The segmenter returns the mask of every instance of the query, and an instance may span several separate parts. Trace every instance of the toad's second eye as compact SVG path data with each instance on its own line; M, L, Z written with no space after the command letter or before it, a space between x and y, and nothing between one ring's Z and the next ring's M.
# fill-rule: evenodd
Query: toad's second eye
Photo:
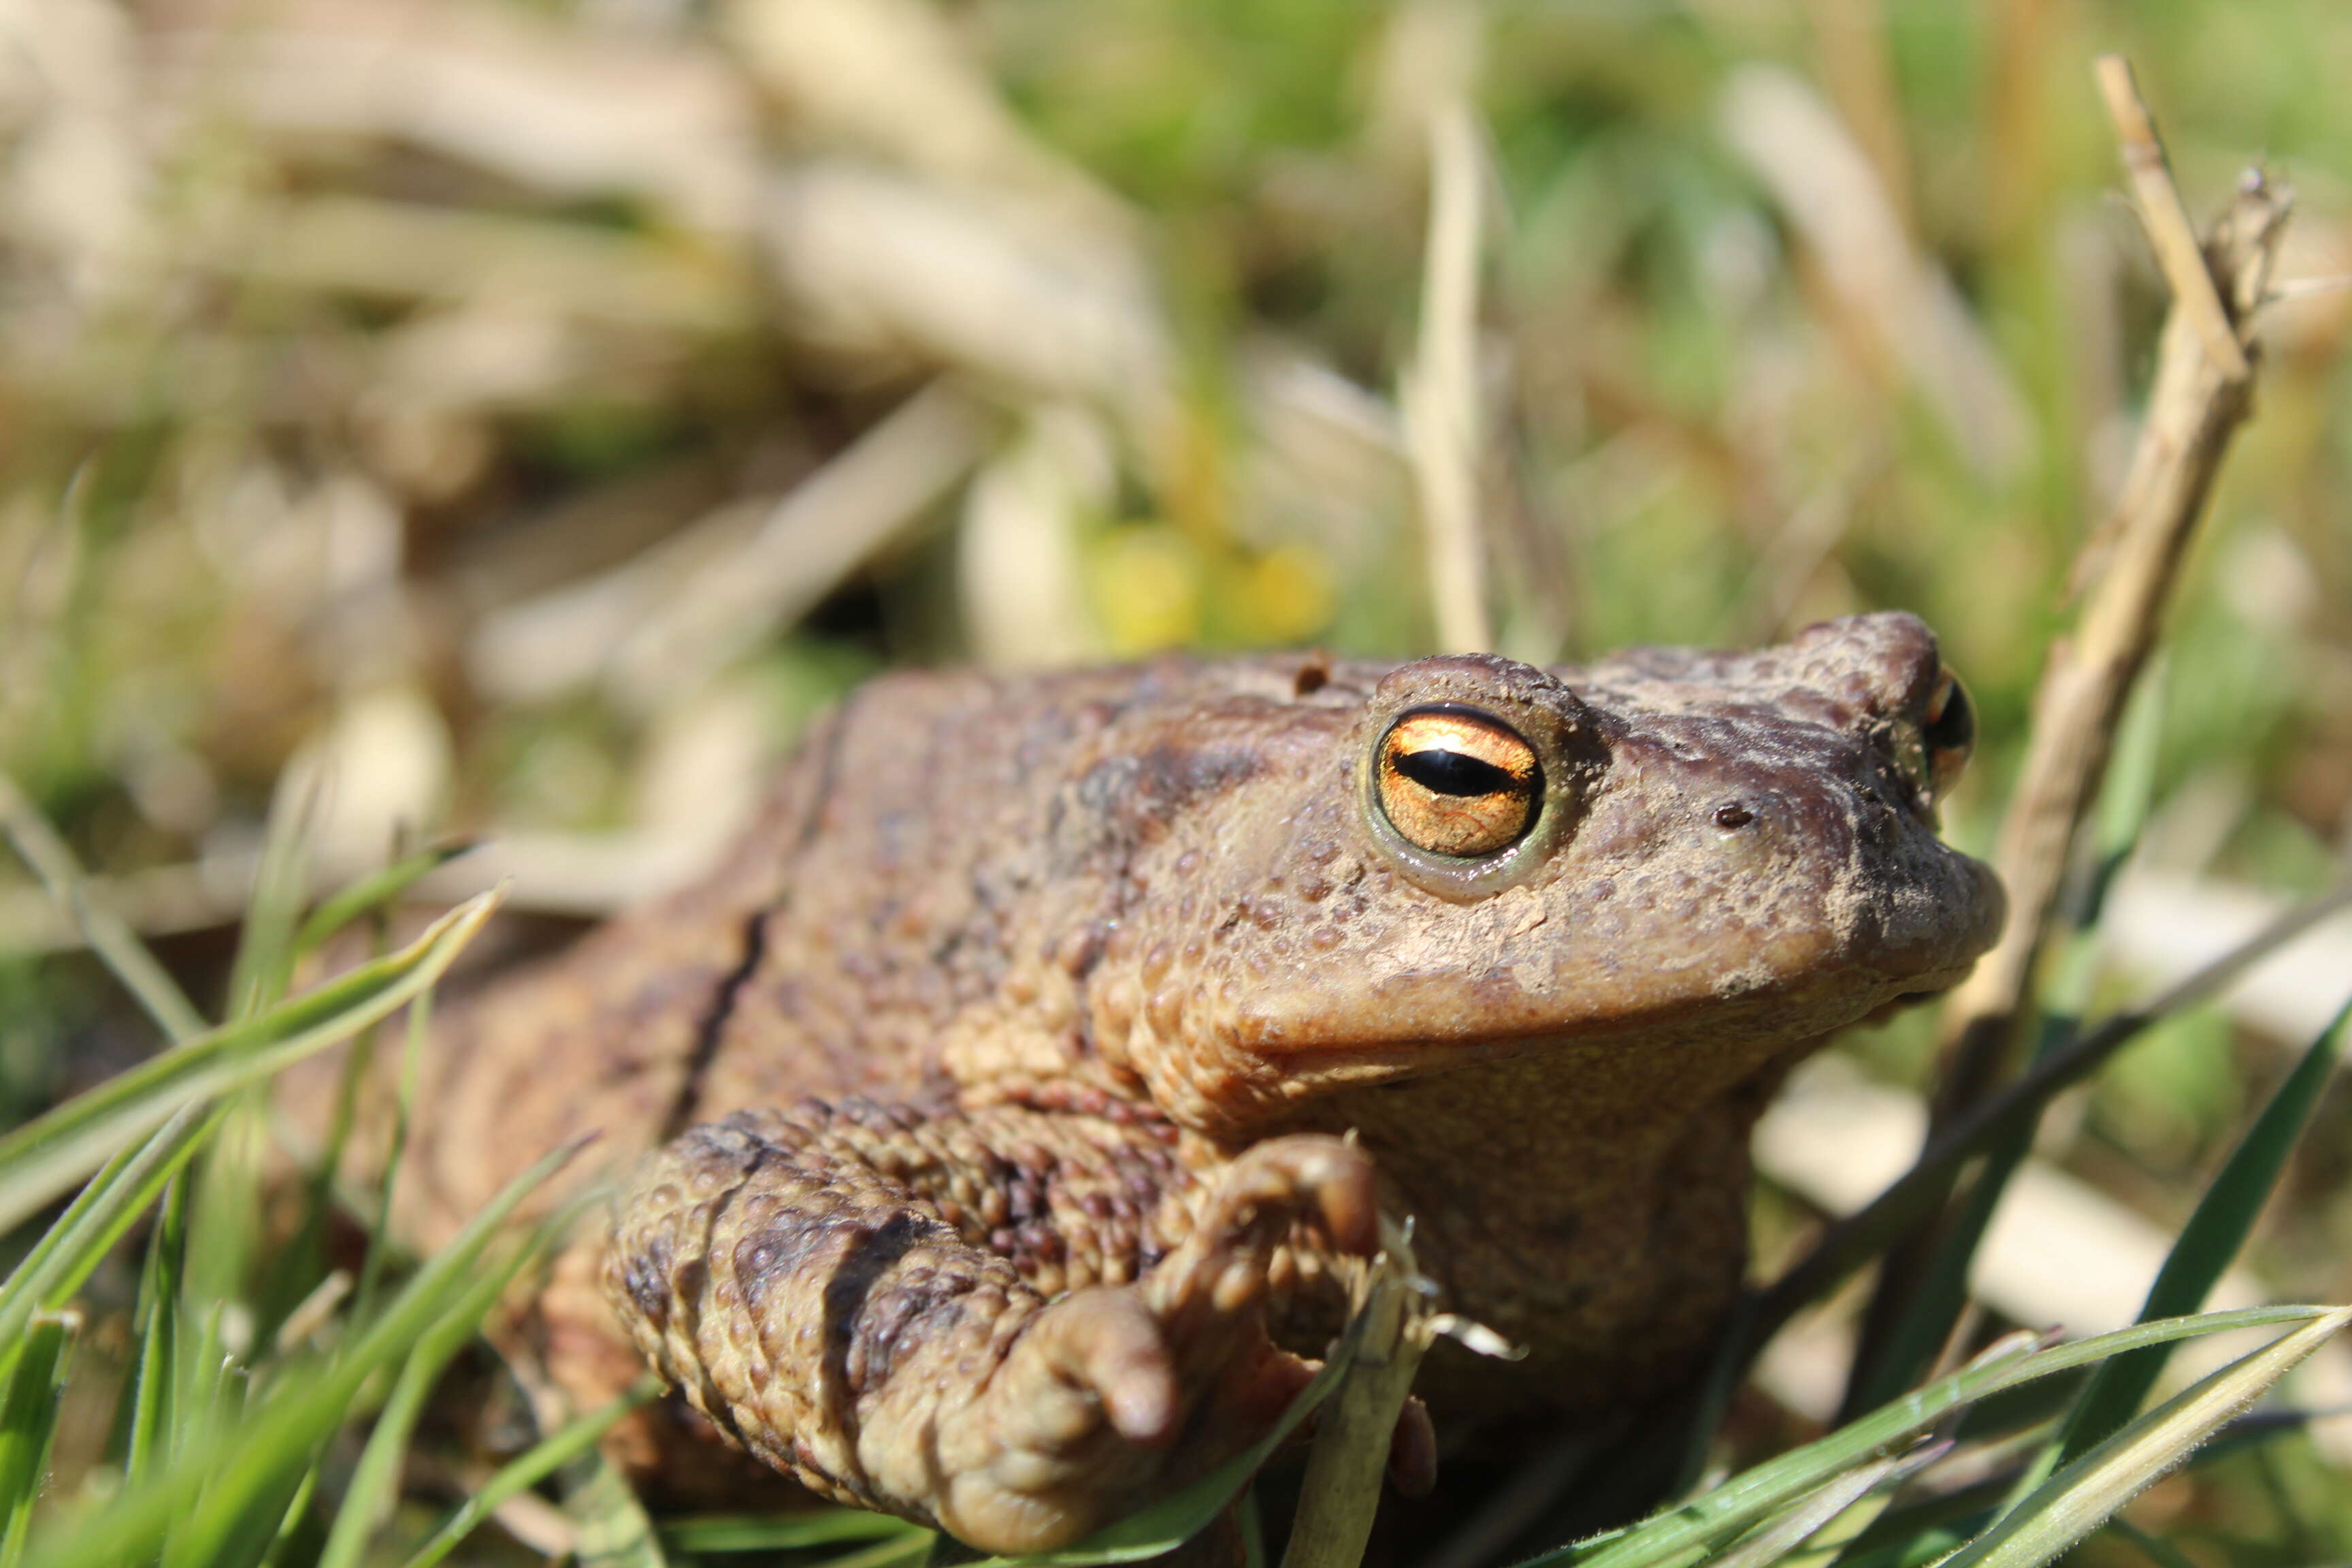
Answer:
M1414 710L1401 716L1383 736L1377 761L1377 799L1388 821L1407 841L1430 853L1457 858L1486 856L1516 843L1537 819L1542 791L1541 767L1534 748L1507 723L1477 710L1449 704Z

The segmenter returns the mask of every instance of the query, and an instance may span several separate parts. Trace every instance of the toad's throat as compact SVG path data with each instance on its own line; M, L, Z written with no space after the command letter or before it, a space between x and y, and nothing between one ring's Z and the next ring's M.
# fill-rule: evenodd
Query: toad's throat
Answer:
M1733 1087L1761 1066L1793 1056L1836 1031L1944 993L1967 974L1969 963L1891 981L1875 995L1815 978L1790 980L1746 992L1697 996L1636 1013L1622 1011L1580 1022L1548 1021L1516 1029L1497 1027L1492 1016L1454 1032L1400 1033L1370 1012L1345 1032L1328 1026L1243 1037L1234 1043L1278 1069L1289 1103L1386 1090L1435 1078L1450 1079L1452 1099L1487 1097L1487 1116L1517 1118L1521 1108L1514 1097L1526 1084L1544 1085L1543 1102L1552 1106L1595 1105L1634 1103L1683 1104Z

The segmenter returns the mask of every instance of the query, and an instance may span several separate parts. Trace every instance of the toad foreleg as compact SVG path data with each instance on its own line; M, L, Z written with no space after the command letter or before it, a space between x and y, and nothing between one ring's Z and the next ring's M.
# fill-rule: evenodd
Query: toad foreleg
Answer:
M765 1461L831 1497L930 1521L989 1551L1035 1551L1073 1541L1244 1446L1270 1422L1304 1379L1306 1364L1272 1345L1265 1325L1270 1276L1297 1228L1319 1247L1366 1255L1377 1243L1371 1163L1332 1137L1304 1134L1258 1144L1189 1194L1171 1159L1116 1123L1011 1109L933 1116L867 1104L808 1103L792 1112L739 1116L689 1131L656 1156L623 1204L605 1268L606 1289L639 1346L722 1430ZM1184 1229L1191 1229L1160 1257L1160 1232Z

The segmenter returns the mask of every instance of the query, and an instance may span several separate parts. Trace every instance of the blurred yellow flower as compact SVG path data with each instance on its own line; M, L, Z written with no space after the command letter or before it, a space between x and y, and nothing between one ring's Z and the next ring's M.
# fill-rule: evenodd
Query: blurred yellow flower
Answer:
M1202 567L1185 536L1170 525L1154 523L1118 529L1101 540L1093 552L1090 574L1097 614L1114 653L1132 657L1191 642L1200 634Z

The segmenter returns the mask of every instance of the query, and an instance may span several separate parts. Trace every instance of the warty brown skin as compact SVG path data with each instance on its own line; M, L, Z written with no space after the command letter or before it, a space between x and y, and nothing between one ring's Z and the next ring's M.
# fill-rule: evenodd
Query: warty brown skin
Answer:
M1749 1125L1786 1068L1830 1033L1899 998L1948 988L1996 935L2001 902L1990 873L1935 838L1930 761L1944 683L1930 633L1907 615L1832 621L1758 653L1639 650L1580 670L1455 656L1391 667L1278 657L1040 676L898 674L862 687L810 736L746 843L707 884L596 931L559 962L493 991L439 1032L405 1211L430 1246L543 1149L593 1126L623 1163L645 1154L605 1247L574 1250L539 1302L528 1334L560 1384L593 1399L634 1375L633 1342L731 1441L823 1493L933 1522L991 1550L1032 1550L1075 1539L1249 1441L1306 1375L1333 1258L1371 1248L1379 1209L1415 1217L1421 1258L1451 1306L1532 1350L1515 1366L1435 1354L1423 1378L1440 1423L1538 1402L1586 1417L1656 1396L1693 1367L1737 1289ZM1532 825L1503 851L1466 859L1423 852L1391 823L1373 758L1399 716L1449 703L1507 726L1541 763Z

